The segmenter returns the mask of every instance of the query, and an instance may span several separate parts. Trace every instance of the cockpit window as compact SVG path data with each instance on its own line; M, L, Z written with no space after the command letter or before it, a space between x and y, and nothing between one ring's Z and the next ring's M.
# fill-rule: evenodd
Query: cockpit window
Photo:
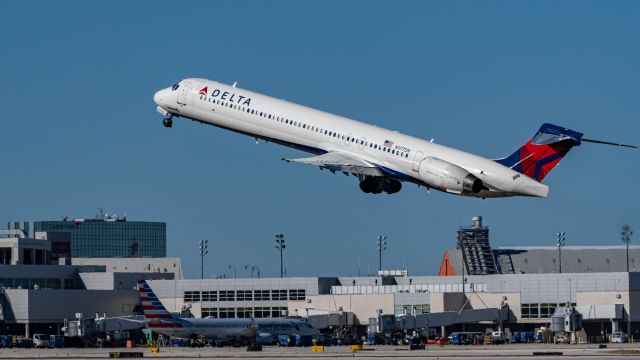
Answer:
M178 89L179 87L179 83L176 83L176 84L172 86L172 91L174 91Z

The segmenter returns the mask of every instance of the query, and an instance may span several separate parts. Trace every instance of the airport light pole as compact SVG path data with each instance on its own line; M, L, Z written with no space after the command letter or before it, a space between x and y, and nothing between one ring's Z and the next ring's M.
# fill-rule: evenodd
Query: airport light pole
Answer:
M633 232L631 229L629 225L625 225L622 227L621 234L621 240L625 243L626 247L626 272L629 272L629 249L631 238L632 234L633 236Z
M557 232L556 245L558 249L558 257L559 269L559 273L562 273L561 250L563 246L564 248L566 241L566 233L564 232Z
M237 267L234 265L229 265L228 268L229 270L233 269L234 271L234 279L237 279Z
M204 256L208 254L208 240L200 240L199 243L199 254L201 258L201 279L204 279Z
M283 278L284 276L283 255L283 251L286 247L285 243L284 236L281 232L280 234L275 235L276 239L276 245L275 247L279 250L280 254L280 277Z
M244 268L246 270L250 270L251 274L252 279L253 278L254 272L258 271L257 272L257 278L260 278L260 268L256 266L250 265L245 265Z
M377 240L377 249L379 253L379 271L382 271L382 253L387 249L386 247L387 243L386 238L387 240L387 236L378 235Z

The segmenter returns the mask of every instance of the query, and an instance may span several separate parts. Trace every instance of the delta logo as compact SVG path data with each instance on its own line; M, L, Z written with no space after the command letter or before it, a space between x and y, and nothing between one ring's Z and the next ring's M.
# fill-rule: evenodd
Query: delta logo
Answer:
M245 106L250 106L251 98L241 95L235 93L231 93L227 91L222 91L219 89L214 89L210 95L213 99L217 98L221 100L230 102ZM199 90L198 95L205 96L200 99L206 101L207 101L208 91L208 85Z

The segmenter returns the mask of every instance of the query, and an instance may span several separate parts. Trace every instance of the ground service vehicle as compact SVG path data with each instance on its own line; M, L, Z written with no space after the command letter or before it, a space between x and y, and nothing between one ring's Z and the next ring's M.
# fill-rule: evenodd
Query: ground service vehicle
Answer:
M33 337L33 347L40 348L47 348L49 345L49 335L45 334L34 334Z
M627 343L628 341L628 337L624 332L616 331L618 332L613 332L611 336L611 342L614 343Z

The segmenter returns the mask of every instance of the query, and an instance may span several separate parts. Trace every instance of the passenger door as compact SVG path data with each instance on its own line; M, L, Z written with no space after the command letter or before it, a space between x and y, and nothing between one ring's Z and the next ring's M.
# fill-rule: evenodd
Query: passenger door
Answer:
M420 151L418 151L415 155L413 163L413 168L411 169L415 172L418 172L419 170L420 164L424 156L424 154Z
M187 105L187 98L192 87L192 83L187 81L184 81L182 85L179 89L180 91L178 95L177 102L180 105Z

